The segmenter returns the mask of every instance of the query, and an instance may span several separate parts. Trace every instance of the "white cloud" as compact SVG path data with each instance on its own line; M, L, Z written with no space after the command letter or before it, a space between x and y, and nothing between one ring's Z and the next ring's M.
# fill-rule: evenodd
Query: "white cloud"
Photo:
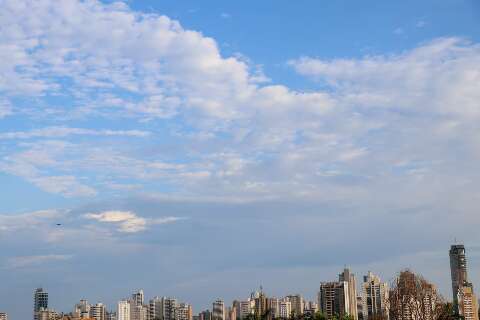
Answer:
M24 10L25 1L2 1L0 43L5 49L5 57L0 62L2 72L1 89L8 99L20 94L35 101L36 112L51 114L58 122L73 117L100 118L104 121L137 121L134 125L151 128L166 128L160 133L151 135L148 143L140 141L122 144L101 143L94 136L119 135L130 138L144 135L151 131L137 130L122 131L73 128L58 126L28 131L2 133L0 170L21 177L47 191L71 196L92 195L103 192L102 186L125 190L155 184L167 186L178 196L245 199L308 196L316 199L361 198L376 188L388 191L381 183L403 184L407 193L416 189L434 190L429 184L444 185L454 161L461 161L471 169L479 158L478 119L480 49L478 44L455 38L437 39L401 53L329 60L306 57L289 62L297 72L322 83L318 90L302 91L268 82L255 64L238 55L231 57L222 56L214 39L184 28L176 21L164 16L136 12L123 5L107 5L97 1L38 1L28 10ZM394 166L399 159L425 165L421 181L407 180L413 170ZM66 141L72 135L87 135L81 143L36 141L36 145L18 139L64 137ZM45 97L55 95L68 102L68 106L51 106ZM452 145L462 152L461 160L452 159Z
M456 38L446 38L435 40L409 51L396 55L388 55L368 56L361 59L335 59L330 61L307 57L289 62L298 73L330 84L344 104L372 107L392 107L404 109L409 108L418 113L430 112L436 114L447 114L462 115L469 118L480 116L480 109L477 102L480 98L480 74L477 67L480 63L480 45Z
M54 168L58 170L63 164L59 157L65 153L65 151L70 145L64 142L55 140L51 141L45 141L41 143L30 145L28 150L7 156L0 160L0 172L3 172L21 177L43 190L50 193L59 194L69 197L91 197L97 194L96 190L84 184L74 175L60 175L52 173L48 174L42 169L48 167Z
M139 216L135 213L130 211L105 211L100 213L89 213L84 215L85 218L95 220L101 222L107 223L111 223L117 226L117 231L125 233L135 233L140 232L146 230L149 226L157 224L163 224L175 222L184 218L176 217L165 217L154 219L147 219Z

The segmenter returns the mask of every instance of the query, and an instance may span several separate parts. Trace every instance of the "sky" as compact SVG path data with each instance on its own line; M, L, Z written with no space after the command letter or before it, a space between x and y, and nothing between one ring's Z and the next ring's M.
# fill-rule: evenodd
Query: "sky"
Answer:
M320 282L334 280L345 265L351 268L359 281L370 270L389 282L403 268L410 268L436 284L442 294L450 300L448 247L456 241L466 244L470 279L479 288L480 246L478 203L480 199L480 6L476 0L372 1L295 1L133 0L125 2L85 0L0 0L0 311L7 311L11 320L31 318L33 289L42 286L50 293L50 306L68 312L79 299L100 302L115 310L115 302L143 287L146 296L174 296L193 305L196 314L217 299L243 299L262 285L267 294L279 297L297 292L314 301Z

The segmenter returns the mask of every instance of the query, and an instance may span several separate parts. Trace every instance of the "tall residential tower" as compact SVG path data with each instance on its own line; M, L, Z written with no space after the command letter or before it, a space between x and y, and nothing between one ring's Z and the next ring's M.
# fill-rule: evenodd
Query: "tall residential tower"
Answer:
M457 312L461 316L463 316L465 320L479 320L477 299L474 293L473 286L468 280L467 271L467 263L464 245L452 245L449 253L450 257L453 302Z
M43 288L38 288L35 290L34 297L34 303L33 318L34 320L38 320L39 316L39 312L43 310L47 310L48 308L48 293L43 290Z

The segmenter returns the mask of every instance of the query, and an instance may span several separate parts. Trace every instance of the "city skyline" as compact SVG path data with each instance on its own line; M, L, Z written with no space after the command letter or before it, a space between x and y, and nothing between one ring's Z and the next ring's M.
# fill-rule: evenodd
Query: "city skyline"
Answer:
M109 309L103 302L98 301L94 304L90 304L87 298L83 296L70 312L64 310L60 311L50 307L48 291L38 287L34 292L33 320L51 320L47 314L69 315L74 319L117 320L240 320L247 319L247 315L268 315L269 319L297 317L307 313L313 314L320 312L328 317L350 315L352 320L368 320L372 317L381 316L388 317L392 302L387 302L392 291L389 285L395 287L400 280L409 283L415 274L408 269L403 269L395 275L395 280L389 284L370 271L364 276L362 282L357 283L355 273L345 266L343 270L338 276L338 281L321 281L316 299L312 300L301 293L286 293L279 298L265 293L261 284L258 291L253 289L248 299L244 294L243 300L237 296L228 304L222 297L213 301L210 309L202 307L194 310L189 302L181 302L177 298L157 295L146 298L144 291L140 289L132 293L130 297L118 301L117 306ZM464 320L478 320L480 312L478 305L478 300L474 292L472 283L468 282L467 256L464 244L453 244L449 252L450 260L452 295L451 300L443 296L442 301L453 303L457 313L465 317ZM7 320L7 313L1 312L2 320ZM429 288L437 288L436 284L428 283ZM204 319L205 312L212 318Z
M456 294L465 311L476 307L470 302L480 282L480 243L478 201L480 182L480 6L478 0L366 1L290 0L0 0L0 284L0 313L6 307L10 320L32 318L31 306L26 311L22 302L35 288L46 287L51 293L49 304L60 311L82 296L112 306L134 288L173 295L195 307L208 306L219 296L226 301L261 285L273 296L299 293L315 299L321 281L337 283L346 264L359 280L370 270L387 282L402 268L414 270L438 286L437 290L450 299ZM469 269L467 281L458 278L458 288L451 285L450 258L444 251L456 240L467 245ZM271 301L283 312L302 309L294 295L291 301ZM138 303L131 310L138 315L146 312ZM182 315L188 314L188 306L182 306Z

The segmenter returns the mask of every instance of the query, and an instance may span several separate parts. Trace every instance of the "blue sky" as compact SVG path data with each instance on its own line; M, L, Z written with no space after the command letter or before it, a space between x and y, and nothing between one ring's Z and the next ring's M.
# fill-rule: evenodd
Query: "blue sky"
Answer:
M455 237L467 245L472 281L478 284L479 245L477 212L480 147L480 5L474 1L362 1L296 1L92 1L0 1L0 183L2 190L0 213L0 281L7 290L0 291L0 308L16 319L29 318L32 288L43 285L51 294L52 306L68 312L80 298L106 302L110 308L137 288L144 288L147 296L173 295L193 304L196 313L217 298L241 298L262 284L268 293L279 296L299 292L313 300L320 281L332 280L344 265L349 265L360 279L370 269L388 281L402 268L411 267L433 281L449 297L448 247Z

